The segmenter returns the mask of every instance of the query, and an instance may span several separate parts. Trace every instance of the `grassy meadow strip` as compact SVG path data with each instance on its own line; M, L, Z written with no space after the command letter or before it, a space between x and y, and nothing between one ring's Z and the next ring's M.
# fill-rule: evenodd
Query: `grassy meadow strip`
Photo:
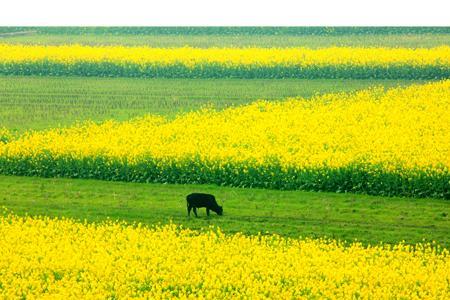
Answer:
M416 49L398 48L357 48L335 47L320 49L296 48L210 48L204 49L187 47L179 48L162 48L114 46L94 47L77 45L55 46L41 46L0 44L0 74L9 75L49 75L60 76L69 75L119 77L203 78L332 78L379 79L433 79L450 77L450 47L444 46L429 49L421 48Z
M0 173L16 175L60 176L146 182L191 183L210 183L233 186L344 192L360 192L377 195L450 198L450 142L450 80L440 82L390 89L376 88L350 93L327 94L306 100L301 98L278 102L258 101L249 105L217 111L208 108L181 115L172 120L153 115L125 122L108 121L101 124L85 123L66 129L57 128L41 132L29 132L17 139L0 144Z
M0 175L0 207L4 206L19 216L34 216L65 217L92 222L100 222L108 219L138 222L149 225L175 223L189 229L200 230L213 224L226 233L243 233L247 235L254 235L262 232L294 238L304 237L315 238L325 237L345 241L358 241L364 245L377 244L381 242L394 245L401 242L412 245L419 243L438 241L443 247L450 248L450 208L448 200L431 198L415 199L404 197L388 197L353 194L274 190L250 188L237 188L205 184L171 184L153 183L149 184L85 179L53 178L6 176ZM200 211L198 218L187 217L186 196L194 191L214 194L224 209L224 216L212 215L208 218L204 209Z
M130 225L124 222L82 223L67 219L20 217L7 214L0 217L0 246L2 250L0 261L0 296L7 298L30 298L55 297L68 299L89 297L114 299L135 297L150 298L214 299L223 298L267 298L271 299L308 298L347 299L354 298L371 299L414 298L427 299L445 299L450 297L448 283L450 279L450 259L448 250L432 244L419 244L412 246L401 244L393 246L381 244L365 247L358 243L344 244L334 240L316 239L291 239L273 235L246 236L239 233L228 235L216 228L198 232L172 225L149 227L138 224Z

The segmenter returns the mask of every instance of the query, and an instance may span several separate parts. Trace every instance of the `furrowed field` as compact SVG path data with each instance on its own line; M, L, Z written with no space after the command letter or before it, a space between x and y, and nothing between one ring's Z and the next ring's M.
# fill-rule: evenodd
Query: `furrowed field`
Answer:
M345 92L365 89L374 85L386 88L409 85L413 83L424 83L423 81L399 80L352 80L338 81L322 79L307 80L299 79L250 79L246 80L236 79L167 79L68 77L21 76L15 77L1 76L0 81L0 106L4 108L0 113L0 124L12 131L22 133L27 130L39 130L72 125L77 122L88 120L99 122L108 120L125 121L148 114L157 114L172 118L180 113L199 110L204 106L212 106L219 109L251 103L258 99L271 100L278 100L290 97L302 97L309 98L318 93Z
M63 298L122 299L128 298L257 299L450 299L450 202L450 28L425 27L335 28L259 27L85 28L0 27L0 205L6 209L0 216L0 299ZM185 196L195 191L214 194L225 215L208 215L200 208L199 218L187 217Z

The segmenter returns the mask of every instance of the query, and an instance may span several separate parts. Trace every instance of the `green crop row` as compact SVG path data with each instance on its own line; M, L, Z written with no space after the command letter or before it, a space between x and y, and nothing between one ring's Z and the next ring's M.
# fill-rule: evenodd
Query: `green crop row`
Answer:
M120 64L108 62L95 63L81 62L67 64L44 61L15 63L0 63L0 75L27 75L50 76L88 76L113 77L173 78L281 78L324 79L439 79L450 78L450 68L442 65L430 66L397 65L375 66L360 66L346 65L320 66L316 65L307 67L287 66L229 66L218 64L204 64L191 67L181 64L165 65L156 65Z
M195 184L215 184L223 186L293 190L322 191L343 193L347 192L386 196L427 197L450 199L450 173L446 171L437 172L433 170L398 170L398 172L388 172L380 166L354 165L338 168L297 169L293 168L284 169L275 163L267 166L255 166L250 163L236 164L228 163L219 167L211 163L195 159L187 160L181 163L167 161L162 164L150 158L141 160L138 164L130 164L125 160L121 161L100 157L86 157L82 159L76 159L69 157L54 158L49 154L44 154L33 158L0 158L0 174L8 175L97 179L114 181Z

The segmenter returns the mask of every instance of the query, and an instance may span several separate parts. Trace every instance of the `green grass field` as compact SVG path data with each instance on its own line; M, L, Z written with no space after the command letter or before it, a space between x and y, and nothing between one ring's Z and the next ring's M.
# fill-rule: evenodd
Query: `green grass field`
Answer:
M229 79L153 79L58 77L9 77L1 76L0 81L0 125L21 132L30 129L45 129L58 126L67 126L79 121L87 120L102 121L106 119L126 120L146 114L157 114L173 117L179 113L198 109L203 106L211 104L220 109L233 105L243 105L259 99L274 100L282 100L288 97L308 97L320 93L343 92L364 89L374 85L380 85L387 88L415 83L423 81L391 80L343 80L259 79L251 80Z
M20 215L43 215L65 217L91 221L101 221L108 218L152 224L173 222L195 230L212 226L219 226L227 233L240 232L252 234L269 232L291 237L327 237L350 241L356 239L365 243L375 244L379 242L396 243L404 240L407 244L434 240L446 247L450 246L450 207L448 201L432 199L391 198L346 194L230 188L207 185L175 185L108 182L93 180L50 179L26 177L0 176L0 205ZM213 193L224 208L224 215L220 217L214 214L207 218L204 208L199 211L199 218L187 217L185 196L193 191Z
M189 35L182 36L166 35L116 35L108 34L104 35L92 34L83 34L79 35L69 34L59 34L51 35L35 33L21 35L0 35L0 43L52 45L71 44L94 45L114 45L137 46L166 47L181 47L188 46L205 48L210 47L297 47L320 48L335 46L362 47L391 47L430 48L450 44L450 35L446 34L414 34L402 35L396 34L382 35L384 34L326 36L320 35L306 35L302 36L286 35Z

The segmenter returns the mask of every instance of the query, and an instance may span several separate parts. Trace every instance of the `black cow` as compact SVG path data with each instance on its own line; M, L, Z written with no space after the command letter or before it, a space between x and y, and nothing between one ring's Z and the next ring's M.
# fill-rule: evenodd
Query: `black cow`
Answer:
M190 212L192 208L196 217L198 217L197 212L197 208L204 207L206 207L206 212L209 217L210 211L211 210L215 212L219 215L223 215L223 208L217 204L216 200L214 196L210 194L198 193L194 193L190 194L186 197L187 203L188 216L190 216Z

